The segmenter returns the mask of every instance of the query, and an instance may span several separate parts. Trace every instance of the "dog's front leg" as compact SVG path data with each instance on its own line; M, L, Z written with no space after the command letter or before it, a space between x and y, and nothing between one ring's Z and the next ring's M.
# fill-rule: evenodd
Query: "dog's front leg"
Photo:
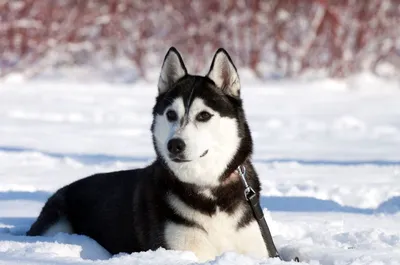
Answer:
M218 254L217 250L210 242L207 237L206 232L198 228L181 225L173 223L169 223L166 227L165 232L166 242L170 249L176 250L187 251L193 251L199 260L199 261L204 262L209 260L213 260Z
M243 254L248 255L259 258L268 257L268 252L259 229L257 222L254 220L246 226L238 230L237 235L236 242L238 242L237 247L238 252Z

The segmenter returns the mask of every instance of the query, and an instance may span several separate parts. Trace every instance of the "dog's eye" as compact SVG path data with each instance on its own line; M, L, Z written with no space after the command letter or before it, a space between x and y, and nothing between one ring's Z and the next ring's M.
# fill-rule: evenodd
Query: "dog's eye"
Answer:
M172 121L176 121L178 117L177 118L177 113L175 111L171 110L167 111L166 115L168 120L172 122Z
M196 117L196 120L201 122L205 122L211 119L212 115L209 112L204 111L200 112Z

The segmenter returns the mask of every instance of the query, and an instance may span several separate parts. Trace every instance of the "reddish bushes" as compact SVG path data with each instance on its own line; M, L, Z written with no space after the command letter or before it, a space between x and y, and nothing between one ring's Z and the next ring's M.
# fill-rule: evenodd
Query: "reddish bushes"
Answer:
M190 69L202 70L209 63L211 54L219 47L224 47L235 56L235 60L239 66L252 68L260 77L271 74L286 76L302 75L308 71L323 71L326 75L340 77L367 69L378 73L380 66L389 65L398 72L400 68L400 27L400 5L398 0L314 0L310 1L294 0L243 0L239 1L227 0L192 1L180 0L171 1L137 0L13 0L0 3L0 56L1 76L16 71L35 73L39 72L45 67L57 67L61 65L95 65L105 61L111 62L119 58L126 58L135 65L141 75L145 75L148 68L154 66L159 67L160 61L169 46L174 45L186 55Z

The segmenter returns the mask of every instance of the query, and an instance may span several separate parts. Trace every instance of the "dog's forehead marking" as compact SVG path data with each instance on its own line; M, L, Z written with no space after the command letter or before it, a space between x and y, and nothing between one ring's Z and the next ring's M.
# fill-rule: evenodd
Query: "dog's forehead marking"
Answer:
M189 114L194 114L199 112L203 110L207 110L209 109L206 104L204 100L204 99L197 97L195 98L194 98L192 103L190 107Z
M196 78L194 78L190 87L191 87L190 93L188 98L187 99L185 109L185 113L183 118L182 116L181 125L183 126L189 123L189 112L190 106L192 102L193 97L195 88L196 88Z
M195 76L191 76L191 77L181 81L176 87L176 88L170 91L170 95L168 93L164 99L165 104L171 108L176 109L179 119L179 124L182 128L189 123L194 118L190 115L194 113L193 109L194 110L201 111L205 108L206 109L217 110L221 109L223 115L227 109L227 103L224 98L220 98L216 99L214 88L209 86L208 82L201 77ZM203 103L195 109L193 103L198 99ZM173 103L179 99L179 104L181 104L178 109Z
M189 108L193 97L194 91L196 87L195 84L196 86L196 79L193 79L193 81L191 85L191 90L188 98L186 104L186 113L190 112L189 111Z

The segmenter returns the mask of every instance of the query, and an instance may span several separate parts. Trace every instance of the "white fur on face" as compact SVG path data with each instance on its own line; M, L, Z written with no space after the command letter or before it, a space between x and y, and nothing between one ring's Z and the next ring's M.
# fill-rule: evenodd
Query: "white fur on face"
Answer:
M177 98L172 103L165 111L163 115L157 115L155 119L154 134L156 141L157 148L170 168L181 181L202 186L216 186L219 184L218 180L226 168L238 149L240 141L237 122L235 119L220 116L219 113L206 106L201 98L196 98L193 102L188 111L188 123L181 126L180 121L185 114L185 106L182 98ZM169 153L167 147L168 141L173 138L180 138L185 142L186 146L184 153L184 158L192 161L179 163L172 161L169 157ZM213 115L209 121L205 122L200 122L196 120L196 115L202 111L206 111ZM174 110L178 116L177 122L169 122L166 117L167 110ZM204 157L200 157L205 151L209 151Z

